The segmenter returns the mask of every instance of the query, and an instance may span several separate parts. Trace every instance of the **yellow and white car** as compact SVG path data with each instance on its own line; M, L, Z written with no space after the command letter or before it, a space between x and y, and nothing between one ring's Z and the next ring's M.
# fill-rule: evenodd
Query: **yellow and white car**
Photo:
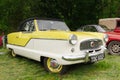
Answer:
M65 73L67 68L67 65L71 65L73 64L89 62L93 63L97 61L101 60L105 58L105 50L106 52L105 44L108 39L107 35L106 35L102 33L82 32L72 32L63 21L57 20L43 19L35 18L31 18L29 19L28 19L23 22L22 23L19 28L19 31L8 34L7 38L8 40L7 48L11 50L12 56L16 57L14 56L18 55L23 56L34 60L43 62L46 70L55 73Z

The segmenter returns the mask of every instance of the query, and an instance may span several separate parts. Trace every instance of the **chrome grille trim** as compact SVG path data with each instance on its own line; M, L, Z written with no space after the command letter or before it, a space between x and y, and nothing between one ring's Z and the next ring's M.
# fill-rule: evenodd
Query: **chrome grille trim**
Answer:
M101 49L97 49L93 50L88 50L88 53L92 53L101 51Z
M99 48L101 48L99 47L103 45L102 40L98 39L89 39L91 40L87 40L80 43L80 50L88 50L93 49L91 50Z

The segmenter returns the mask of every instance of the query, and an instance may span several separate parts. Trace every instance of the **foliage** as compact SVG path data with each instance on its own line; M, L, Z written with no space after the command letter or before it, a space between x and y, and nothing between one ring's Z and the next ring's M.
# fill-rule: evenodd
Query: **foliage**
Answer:
M64 20L72 30L74 30L82 25L87 24L93 24L97 23L99 18L114 17L119 17L120 10L119 10L120 8L119 3L120 5L120 0L0 0L0 24L8 26L7 27L9 33L10 31L9 27L10 28L16 30L21 21L27 18L34 17L54 18L56 18Z

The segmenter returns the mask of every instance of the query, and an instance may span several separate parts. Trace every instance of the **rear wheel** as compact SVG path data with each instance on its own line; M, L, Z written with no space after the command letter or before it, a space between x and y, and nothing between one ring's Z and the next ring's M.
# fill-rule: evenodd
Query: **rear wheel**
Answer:
M118 41L113 41L109 43L108 46L109 54L114 55L119 55L120 53L120 42Z
M11 51L11 55L14 57L16 57L16 53L15 55L13 48Z
M57 60L50 58L44 58L44 66L47 71L54 73L58 73L62 74L66 73L67 69L67 66L58 64L57 61Z

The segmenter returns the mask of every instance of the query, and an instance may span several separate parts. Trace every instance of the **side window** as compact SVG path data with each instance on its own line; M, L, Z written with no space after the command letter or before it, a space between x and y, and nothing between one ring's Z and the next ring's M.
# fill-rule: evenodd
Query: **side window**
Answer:
M93 26L89 26L91 27L91 31L96 32L98 32L96 28Z
M93 26L85 26L84 29L84 31L96 32L97 32L96 28Z
M21 27L20 31L29 32L35 31L34 21L32 20L30 21L28 21L24 23Z

